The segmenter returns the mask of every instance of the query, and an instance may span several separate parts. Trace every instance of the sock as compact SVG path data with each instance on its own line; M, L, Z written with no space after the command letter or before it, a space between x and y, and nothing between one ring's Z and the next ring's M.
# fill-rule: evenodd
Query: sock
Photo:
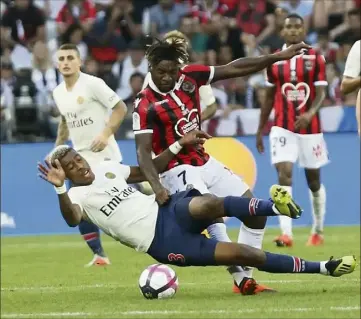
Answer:
M246 226L242 223L239 233L238 238L238 243L244 244L255 248L260 249L262 248L262 244L265 231L265 229L252 229ZM243 269L246 277L252 278L253 276L253 268L251 267L246 267L242 266Z
M287 235L292 238L293 237L292 228L292 219L286 216L279 216L279 221L281 230L283 235ZM284 188L292 195L292 186L281 186Z
M105 257L105 254L103 248L101 244L100 237L99 228L95 225L94 224L84 220L82 220L79 225L79 230L83 237L83 238L86 242L93 253L103 257Z
M313 225L312 230L312 234L318 233L319 234L323 232L324 221L326 209L326 192L325 188L323 184L322 183L320 188L317 192L313 192L309 189L311 203L312 203Z
M260 267L258 267L259 270L271 273L321 273L321 262L314 262L306 261L297 257L290 256L286 255L276 254L265 252L266 256L266 260L264 264Z
M276 210L272 209L274 205L272 201L268 200L263 200L256 198L249 198L230 196L224 197L224 205L225 215L229 217L235 217L241 220L242 218L252 216L273 216L278 215Z
M231 242L231 240L228 235L226 229L226 225L223 223L217 223L210 225L207 229L207 230L211 238L213 238L219 241L226 242ZM246 275L242 267L238 266L232 266L227 268L227 270L232 276L235 282L239 285L242 280Z

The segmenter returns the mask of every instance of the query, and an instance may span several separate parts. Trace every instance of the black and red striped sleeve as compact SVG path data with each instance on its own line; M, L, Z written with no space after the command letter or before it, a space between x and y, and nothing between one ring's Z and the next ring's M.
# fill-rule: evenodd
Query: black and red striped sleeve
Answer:
M214 67L212 66L200 65L194 64L196 65L187 65L182 68L182 73L186 75L195 80L198 86L209 85L211 82L214 76Z
M134 103L133 118L133 130L134 134L153 133L153 129L155 114L154 110L153 105L146 97L142 96L138 96Z
M316 53L315 62L314 83L315 86L327 86L328 84L326 77L326 62L324 57L322 54Z
M269 87L274 87L276 84L276 79L273 72L273 65L272 65L268 67L267 68L265 72L265 85Z

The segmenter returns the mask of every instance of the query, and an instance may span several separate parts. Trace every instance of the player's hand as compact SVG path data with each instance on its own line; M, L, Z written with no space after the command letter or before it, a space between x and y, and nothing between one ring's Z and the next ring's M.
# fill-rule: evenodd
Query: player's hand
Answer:
M159 205L161 206L167 203L170 198L170 195L168 190L163 187L162 186L159 190L155 191L155 198Z
M55 167L52 166L48 160L45 160L45 165L41 164L43 163L38 162L38 165L39 177L53 185L57 187L61 187L64 184L66 177L65 173L59 161L56 158L55 163Z
M313 115L307 112L300 116L296 117L295 128L296 130L303 129L307 128L309 125L312 119Z
M100 134L100 135L95 138L91 145L91 151L95 152L99 152L103 150L108 145L108 141L109 137L107 134L103 133Z
M307 44L303 42L299 43L290 45L288 48L279 52L275 53L281 60L286 60L290 59L295 56L304 53L306 49L307 50L311 49L312 47Z
M264 153L264 149L263 136L262 132L257 132L256 139L256 146L259 153L262 154Z
M182 147L183 146L186 145L203 144L207 141L206 140L211 138L211 136L207 133L200 130L194 130L186 134L178 141Z

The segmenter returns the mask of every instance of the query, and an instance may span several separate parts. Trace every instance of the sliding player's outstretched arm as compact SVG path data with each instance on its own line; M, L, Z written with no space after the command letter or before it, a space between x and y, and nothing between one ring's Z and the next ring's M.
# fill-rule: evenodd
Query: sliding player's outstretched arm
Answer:
M168 164L173 158L177 153L180 150L177 144L182 148L186 145L204 144L206 140L210 138L211 136L204 132L199 130L195 130L190 132L185 135L177 142L176 142L158 156L153 159L152 161L157 173L161 173L166 169ZM140 168L141 167L135 166L130 167L130 174L127 180L128 183L137 183L142 182L147 180L147 178Z
M56 139L55 146L57 146L65 144L66 140L67 142L69 138L69 130L67 126L66 120L64 116L61 116L61 120L58 127L57 137Z
M295 44L290 46L286 49L282 51L272 54L255 57L242 58L235 60L231 62L226 65L218 66L214 67L214 73L212 81L213 82L226 79L239 77L244 76L260 71L276 62L283 60L288 60L297 55L302 54L304 50L307 50L311 48L310 46L302 42L302 43Z
M82 219L83 216L82 209L79 205L73 204L66 191L65 192L61 189L65 187L65 180L66 178L65 173L59 161L60 160L55 160L53 167L48 160L45 160L45 165L38 163L39 176L46 181L54 186L58 194L59 205L62 215L64 219L70 227L74 227L78 225Z

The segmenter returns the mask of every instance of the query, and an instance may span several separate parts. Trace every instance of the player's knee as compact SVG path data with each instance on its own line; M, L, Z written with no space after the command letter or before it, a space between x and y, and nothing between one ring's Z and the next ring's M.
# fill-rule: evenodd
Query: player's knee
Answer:
M290 186L292 185L292 171L285 168L278 171L278 176L279 182L281 185Z
M309 181L308 184L309 188L312 192L316 192L320 189L321 185L320 181L318 180L311 180L313 181Z
M198 219L210 219L214 220L222 216L223 209L223 199L217 197L212 195L208 195L206 196L200 196L193 198L189 205L189 209L191 214L193 218Z
M251 217L243 218L242 220L243 224L247 227L251 229L264 229L266 225L267 219L267 217L263 216L249 216Z

